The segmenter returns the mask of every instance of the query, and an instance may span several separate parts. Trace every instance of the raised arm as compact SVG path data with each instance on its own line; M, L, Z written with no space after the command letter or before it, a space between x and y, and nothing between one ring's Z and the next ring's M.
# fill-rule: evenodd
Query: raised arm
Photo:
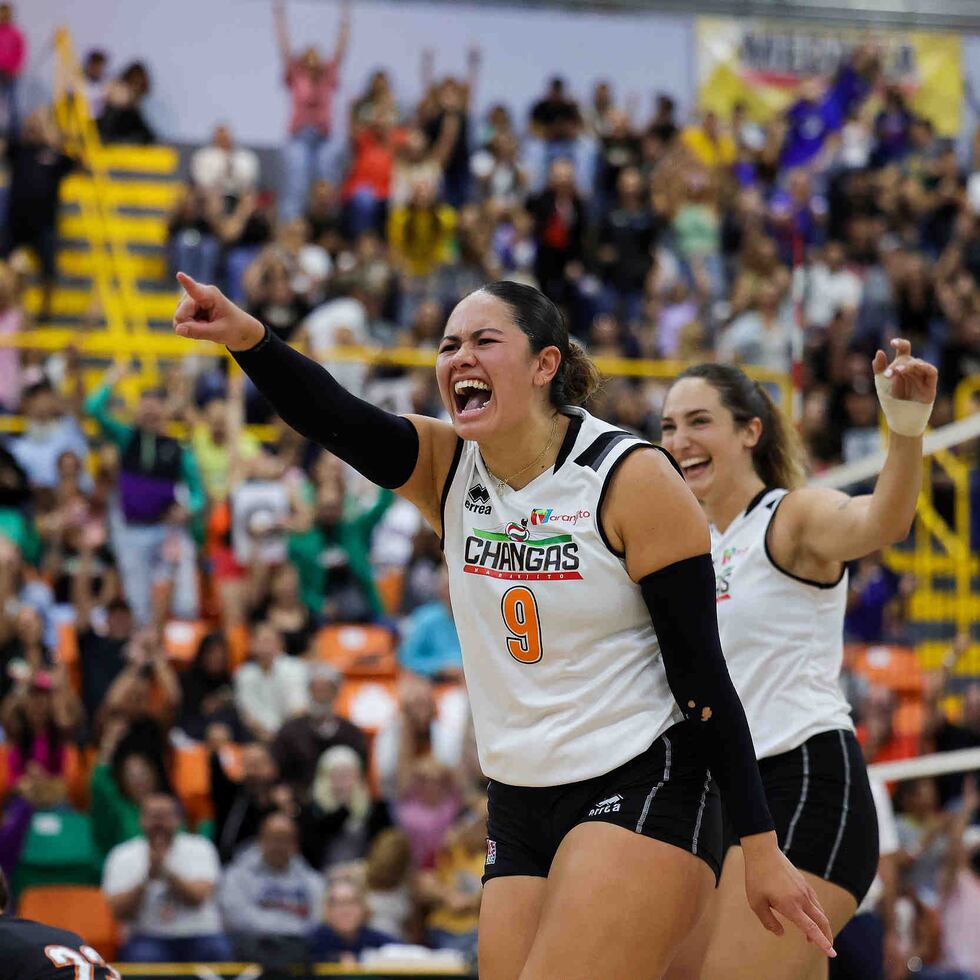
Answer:
M890 365L883 351L878 351L874 360L875 382L890 431L887 456L872 493L855 497L827 488L805 488L791 492L780 505L771 534L770 546L776 563L789 571L808 559L826 563L847 562L906 539L913 521L923 474L923 435L937 391L937 370L931 365L912 356L909 342L901 339L892 341L897 355Z
M332 59L332 63L335 70L339 70L342 64L349 46L351 27L351 5L350 0L343 0L341 7L341 13L334 53Z
M662 661L670 689L685 718L703 737L709 769L719 785L745 856L745 888L750 905L766 929L780 936L784 930L775 912L794 922L810 941L832 956L832 932L814 891L779 850L743 708L729 676L718 633L715 585L707 520L672 459L652 449L632 453L618 470L599 518L612 550L625 555L626 570L640 588L658 638Z
M274 0L273 8L277 43L284 71L288 70L292 58L292 54L289 36L287 16L285 6L285 0Z
M437 531L441 530L440 495L456 446L456 437L450 425L422 416L402 417L388 413L344 390L323 367L282 342L258 321L229 301L216 287L202 285L180 272L177 277L187 293L178 306L174 320L175 333L183 337L224 343L247 375L285 421L303 436L325 447L376 484L394 490L414 503Z

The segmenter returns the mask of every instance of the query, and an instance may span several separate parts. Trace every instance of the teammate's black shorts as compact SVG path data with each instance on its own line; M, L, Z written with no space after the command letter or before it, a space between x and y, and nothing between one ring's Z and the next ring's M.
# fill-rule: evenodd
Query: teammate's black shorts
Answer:
M800 746L788 752L760 760L759 767L781 849L796 867L836 884L850 892L860 905L876 874L879 852L877 818L862 751L853 733L841 729L814 735ZM726 816L724 823L724 851L738 843L738 838Z
M681 722L664 733L645 752L606 774L582 781L553 787L517 787L491 780L489 787L488 840L484 882L496 877L522 875L547 877L556 853L565 835L576 825L595 821L615 824L640 834L681 848L703 859L719 878L722 835L720 796L704 762L703 753L689 722Z

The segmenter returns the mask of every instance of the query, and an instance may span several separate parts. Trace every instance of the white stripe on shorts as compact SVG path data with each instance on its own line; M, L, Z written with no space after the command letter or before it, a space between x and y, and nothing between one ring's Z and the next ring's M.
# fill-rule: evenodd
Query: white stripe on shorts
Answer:
M671 755L671 744L668 738L664 735L665 751L665 765L662 779L652 788L645 801L640 817L636 826L636 832L641 834L653 800L657 793L668 780L670 775Z
M835 841L823 877L829 879L843 836L849 811L850 769L850 762L843 730L838 730L844 764L845 783L841 817Z
M800 798L788 829L786 839L782 849L784 854L788 852L791 846L796 826L803 810L807 797L809 785L809 756L807 746L805 742L801 747L802 751L803 772Z
M698 851L698 841L701 824L706 802L706 798L711 779L711 774L709 769L706 773L706 779L704 785L695 826L692 844L692 854L697 855Z

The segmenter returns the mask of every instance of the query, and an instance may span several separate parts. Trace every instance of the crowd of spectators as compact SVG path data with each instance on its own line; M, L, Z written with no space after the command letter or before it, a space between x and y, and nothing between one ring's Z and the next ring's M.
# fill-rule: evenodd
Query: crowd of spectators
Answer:
M0 445L0 705L6 785L0 785L0 863L19 890L36 881L31 842L88 809L95 876L126 933L123 958L166 961L346 959L388 943L414 943L474 956L487 807L463 693L460 656L439 542L414 509L286 428L242 375L223 360L199 356L166 369L160 387L139 387L129 366L110 368L95 386L77 353L0 352L0 406L25 418L26 430ZM482 78L480 50L469 52L466 78L436 77L434 53L422 55L423 98L407 106L381 69L347 108L333 105L352 25L345 7L332 55L293 48L282 5L275 17L291 113L282 187L273 187L259 157L221 123L189 160L189 179L167 220L171 265L220 286L281 336L323 362L347 387L393 412L441 412L430 370L352 363L336 351L359 345L434 349L452 304L485 281L506 276L538 286L562 306L574 335L595 355L666 360L720 359L797 377L803 389L801 429L812 471L861 458L881 445L870 361L874 350L899 334L941 369L935 424L951 420L957 383L980 371L980 158L962 159L882 76L876 51L860 47L824 85L806 85L786 114L761 124L739 104L726 119L711 111L683 119L669 95L657 94L649 116L621 102L612 81L599 81L583 101L564 78L552 78L521 115L498 103L480 116L471 107ZM903 784L876 897L859 924L877 930L895 979L914 961L980 973L974 921L980 920L975 782L948 777ZM0 333L21 331L27 266L17 247L36 250L46 279L53 277L57 186L72 164L45 114L26 120L9 143L10 181L34 186L46 209L26 208L27 190L9 197L0 280ZM929 679L917 735L898 732L895 693L845 675L869 760L980 745L980 684L962 690L962 717L948 716L949 673ZM322 630L351 625L381 630L398 653L397 708L374 729L346 717L344 667L323 654ZM860 643L912 643L907 607L913 585L872 556L852 569L846 633ZM109 54L93 50L84 62L85 96L106 141L151 142L155 136L140 107L151 81L139 62L111 77ZM657 439L664 380L611 378L589 407L598 415ZM179 761L192 749L207 755L205 805L186 794ZM205 628L192 658L175 656L168 625L179 619ZM8 74L10 10L0 3L0 83ZM347 109L346 147L336 134L339 109ZM894 804L882 793L883 827ZM247 424L271 423L259 439Z

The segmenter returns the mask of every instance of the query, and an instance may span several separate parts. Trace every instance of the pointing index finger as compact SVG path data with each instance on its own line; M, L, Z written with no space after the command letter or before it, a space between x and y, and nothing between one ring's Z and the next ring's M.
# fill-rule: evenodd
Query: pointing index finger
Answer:
M178 272L176 277L189 296L199 303L205 303L211 300L207 287L198 283L190 276L182 272Z

